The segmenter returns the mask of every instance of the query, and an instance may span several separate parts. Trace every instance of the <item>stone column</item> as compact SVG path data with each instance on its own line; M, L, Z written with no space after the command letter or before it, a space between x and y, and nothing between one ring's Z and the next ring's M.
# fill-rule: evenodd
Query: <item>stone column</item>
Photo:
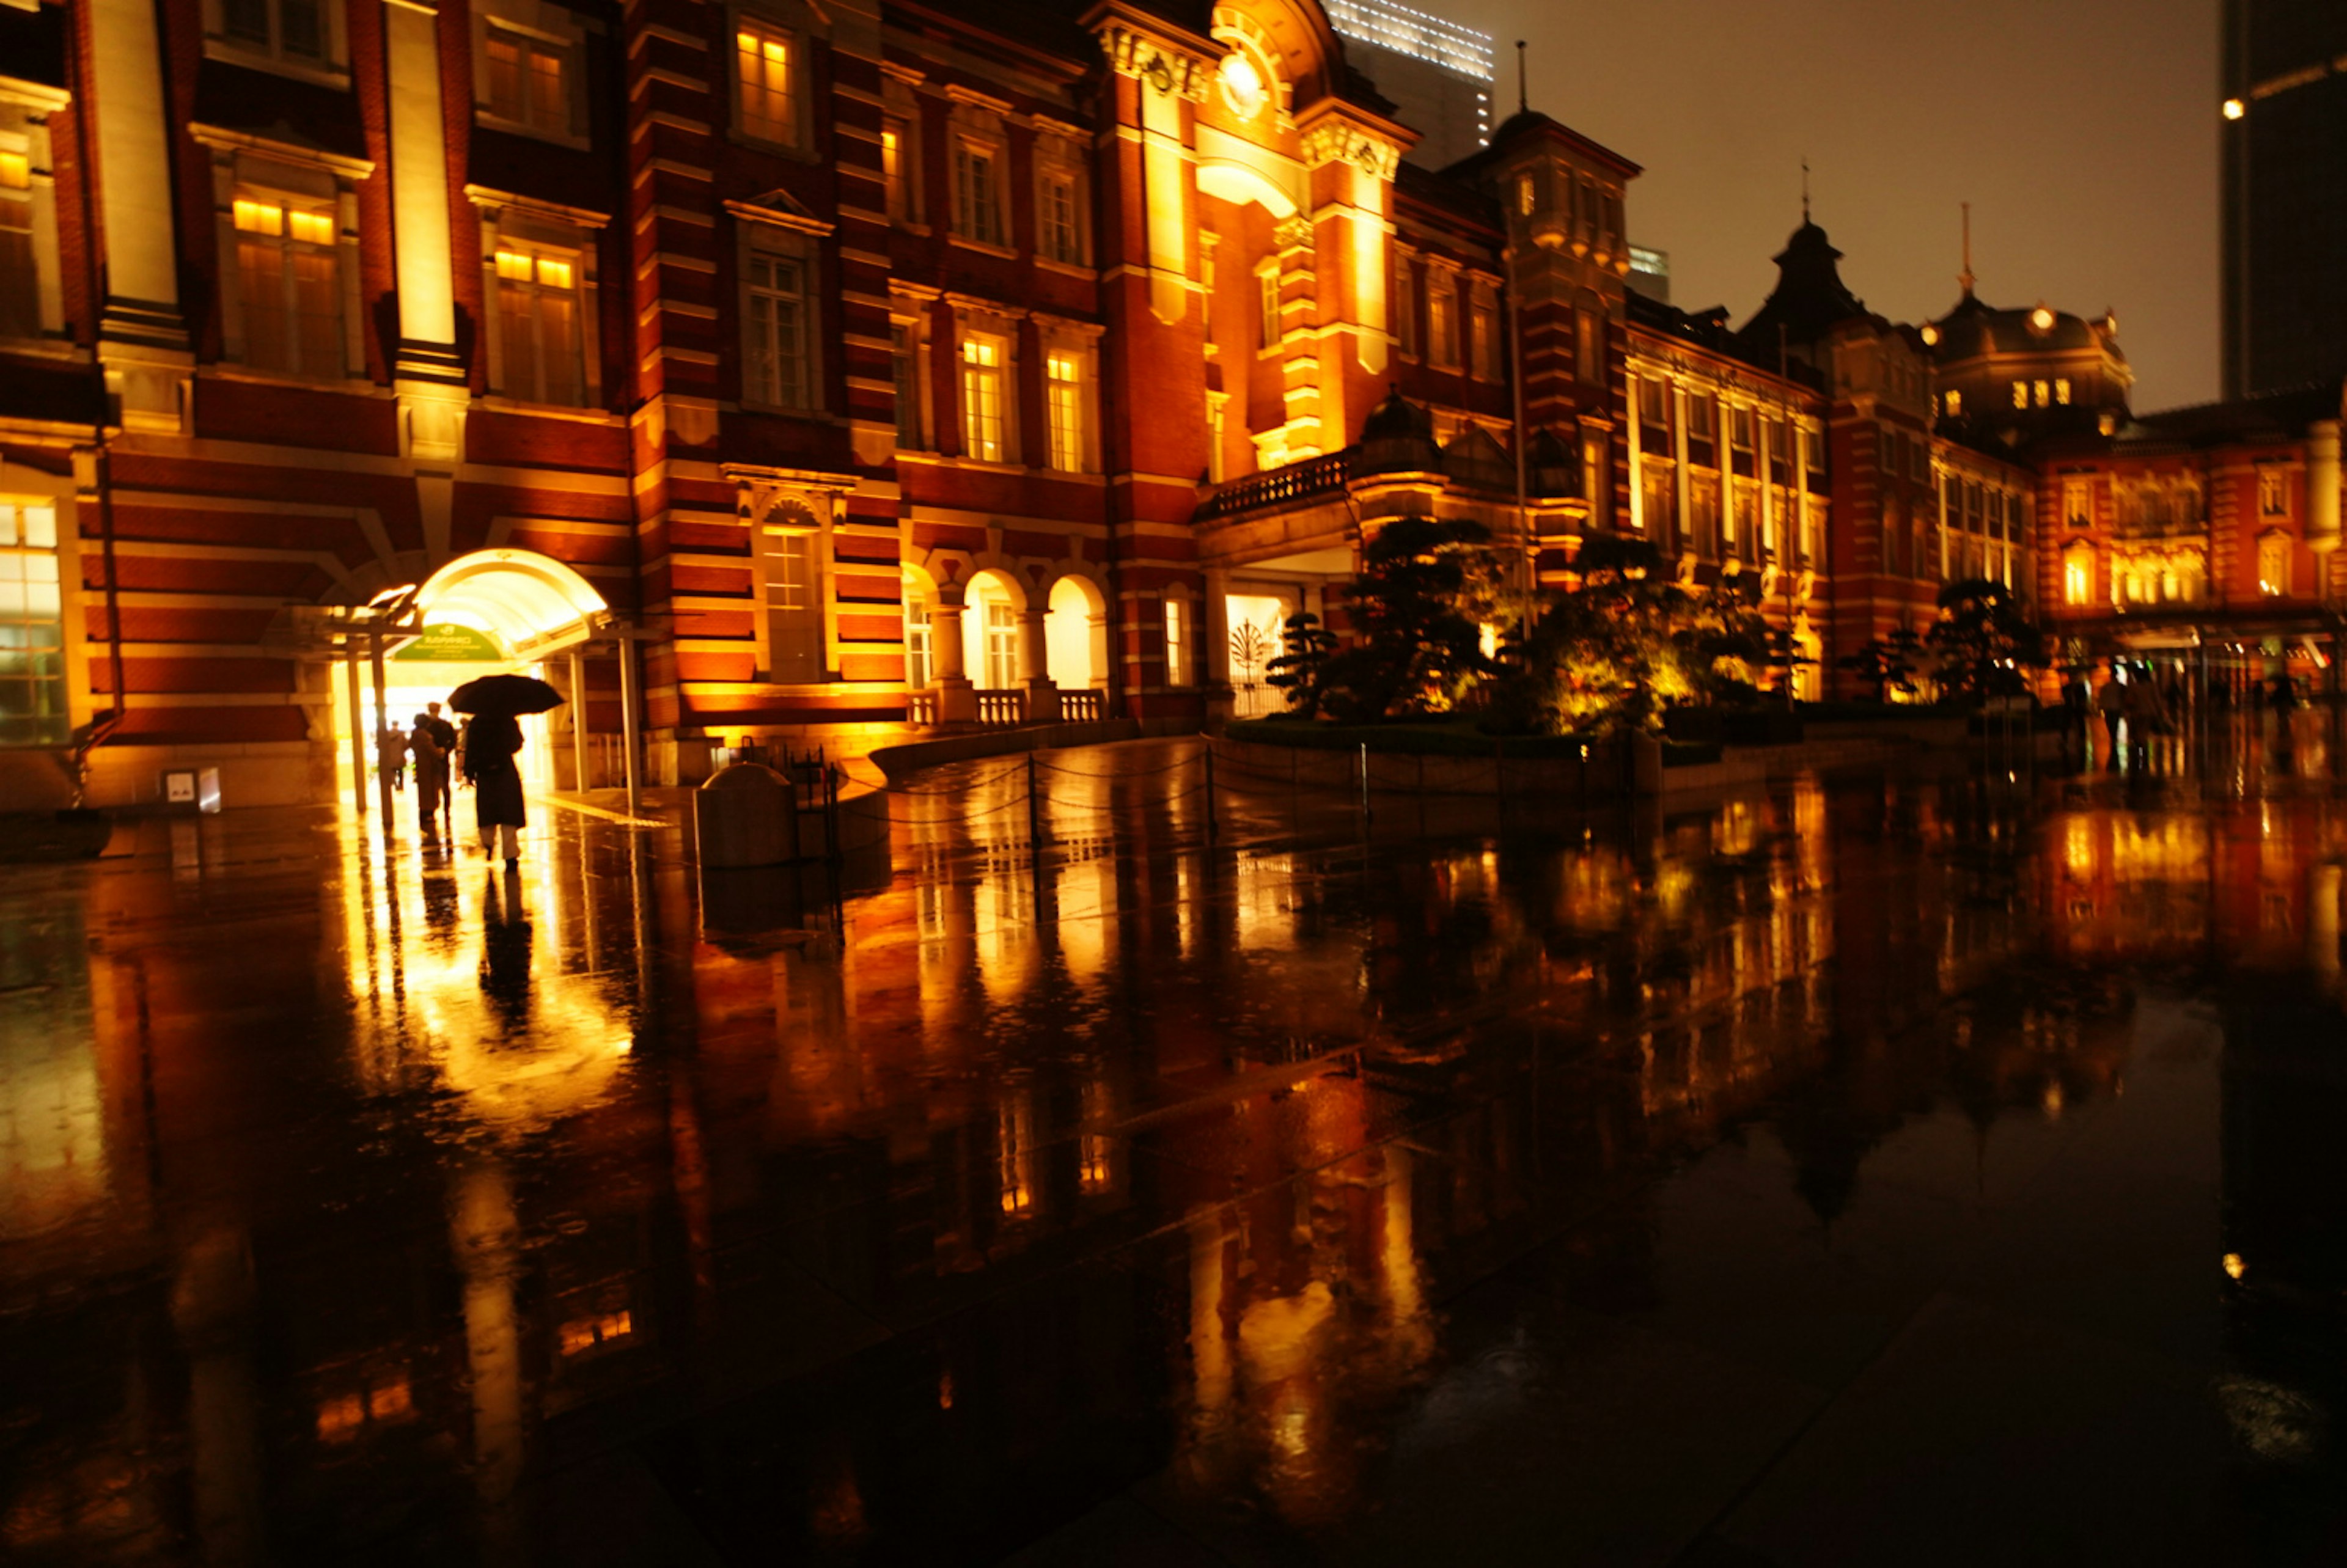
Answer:
M1227 603L1228 572L1220 569L1208 569L1204 573L1204 600L1194 634L1199 641L1200 679L1206 694L1209 715L1226 720L1234 711L1235 698L1231 681L1229 653L1230 630Z
M976 723L978 714L974 686L965 671L965 650L962 623L965 606L959 602L949 602L941 596L930 608L931 650L935 671L934 679L938 696L938 719L940 725Z
M1060 715L1058 690L1048 668L1047 610L1030 608L1021 612L1020 651L1021 682L1027 692L1026 718L1030 723L1056 723Z
M1629 374L1627 386L1625 434L1628 484L1629 533L1644 535L1647 529L1644 510L1642 453L1642 426L1639 400L1639 374Z

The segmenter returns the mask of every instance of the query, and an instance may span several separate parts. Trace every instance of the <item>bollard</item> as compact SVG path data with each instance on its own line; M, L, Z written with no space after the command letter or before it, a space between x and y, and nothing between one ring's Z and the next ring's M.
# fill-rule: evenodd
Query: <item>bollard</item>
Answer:
M1358 754L1359 764L1359 787L1360 815L1365 829L1371 816L1368 762L1368 748L1366 742L1360 743Z
M694 793L695 854L704 870L774 866L796 859L799 854L795 789L773 771L755 763L736 763L718 771Z

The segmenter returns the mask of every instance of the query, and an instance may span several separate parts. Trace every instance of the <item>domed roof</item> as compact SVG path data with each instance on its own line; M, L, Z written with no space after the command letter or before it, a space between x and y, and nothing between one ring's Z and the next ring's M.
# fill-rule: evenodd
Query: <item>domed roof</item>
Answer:
M2006 309L1989 306L1968 289L1956 306L1944 316L1929 324L1928 337L1935 364L1945 365L1991 354L2026 355L2100 347L2123 359L2114 341L2115 325L2108 315L2095 323L2040 302L2031 307Z
M1738 333L1758 351L1775 354L1781 328L1784 339L1795 344L1814 343L1842 322L1869 313L1840 277L1838 264L1842 256L1821 227L1806 219L1774 260L1780 272L1778 284L1761 307Z
M1442 455L1433 436L1430 415L1401 397L1396 388L1368 415L1362 429L1352 466L1355 475L1438 472L1442 469Z

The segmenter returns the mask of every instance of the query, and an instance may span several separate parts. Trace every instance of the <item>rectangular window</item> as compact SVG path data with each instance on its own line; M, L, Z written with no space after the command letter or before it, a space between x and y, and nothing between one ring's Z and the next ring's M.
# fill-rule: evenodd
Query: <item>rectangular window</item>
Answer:
M1039 218L1042 252L1051 261L1071 264L1081 263L1082 260L1075 179L1071 172L1047 170L1040 182Z
M1471 365L1472 374L1482 379L1493 379L1495 336L1492 312L1487 307L1478 304L1471 307L1469 319Z
M346 370L341 329L339 270L334 220L330 211L292 206L270 197L249 193L234 199L231 214L237 235L237 269L245 343L244 362L257 368L313 376L340 375Z
M1005 462L1005 375L1007 356L1003 341L998 337L971 335L962 343L962 394L965 455L971 458L990 463Z
M1597 313L1584 309L1576 312L1576 378L1584 385L1602 385L1604 374L1603 350L1603 319Z
M60 744L67 741L70 725L63 639L63 617L55 507L44 501L0 497L0 746Z
M1078 354L1057 350L1046 354L1050 466L1066 472L1081 472L1084 467L1081 365Z
M328 54L326 16L320 0L224 0L221 8L221 36L266 53L302 62L324 63Z
M504 248L495 257L500 341L503 361L502 392L519 400L564 406L581 406L585 398L574 260Z
M1438 283L1430 287L1428 300L1429 336L1429 356L1430 364L1446 368L1456 368L1458 364L1458 347L1455 319L1455 294L1452 288Z
M1397 259L1394 321L1398 351L1404 355L1414 356L1419 353L1415 302L1416 299L1415 275L1407 259Z
M927 603L909 603L906 610L906 674L907 686L917 690L925 689L934 684L935 674L933 633Z
M1168 599L1164 603L1164 632L1167 685L1179 686L1187 684L1186 630L1184 620L1184 604L1179 600Z
M1591 526L1601 528L1607 526L1610 503L1609 457L1606 439L1602 434L1586 436L1583 445L1582 494L1588 505Z
M1637 381L1637 406L1641 424L1657 430L1666 430L1668 423L1668 387L1661 379L1649 376Z
M2276 534L2264 537L2259 543L2258 565L2260 591L2268 596L2280 596L2290 592L2291 576L2291 559L2290 539L2285 536Z
M2056 378L2054 384L2055 403L2061 405L2068 405L2071 402L2071 382L2066 378Z
M1275 270L1259 274L1259 327L1261 346L1266 349L1276 346L1281 340L1283 333L1281 316L1281 283L1279 275Z
M17 338L36 336L41 329L39 275L35 242L30 159L25 152L0 150L0 337Z
M2268 518L2286 518L2290 514L2290 497L2289 476L2286 470L2277 467L2260 468L2258 476L2260 516Z
M2034 399L2035 406L2042 408L2049 406L2050 394L2049 383L2045 380L2038 380L2034 383Z
M1518 174L1515 184L1518 211L1522 215L1530 216L1537 210L1537 182L1534 175L1528 170Z
M818 551L820 536L807 531L768 535L767 604L771 661L770 679L777 682L802 684L818 682L825 679L824 630Z
M1008 690L1017 686L1019 676L1018 643L1019 640L1018 611L1007 601L990 598L987 600L984 630L984 659L988 685L994 690Z
M908 216L907 162L909 149L907 130L903 121L885 120L882 134L882 156L885 210L892 220L906 221Z
M1730 444L1733 449L1739 453L1750 453L1755 449L1756 425L1754 413L1750 408L1739 407L1731 410L1729 419Z
M1226 428L1224 399L1210 394L1207 405L1206 426L1208 442L1207 470L1209 482L1221 484L1225 477L1224 449Z
M1710 443L1716 438L1717 405L1709 395L1698 394L1689 397L1687 404L1686 425L1687 434L1691 440Z
M779 145L793 146L797 141L795 108L793 92L793 42L789 36L764 24L749 23L738 30L736 41L736 77L739 97L740 129L744 136Z
M922 450L923 422L920 392L919 339L917 328L911 324L897 324L892 331L892 354L895 385L895 413L897 444L903 449Z
M1004 241L994 157L989 149L965 143L955 149L955 229L963 237L981 243L1001 245Z
M799 259L753 251L748 261L745 320L748 340L745 357L744 396L749 401L788 409L809 407L807 309L803 264Z
M495 118L540 133L567 135L571 128L566 81L566 52L543 41L492 26L487 30L485 45L487 71L487 113Z

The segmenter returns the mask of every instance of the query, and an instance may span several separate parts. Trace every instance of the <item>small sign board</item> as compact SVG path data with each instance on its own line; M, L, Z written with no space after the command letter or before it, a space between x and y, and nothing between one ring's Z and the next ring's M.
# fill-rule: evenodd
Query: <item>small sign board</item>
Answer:
M432 623L425 626L416 639L393 655L394 661L444 662L504 661L507 656L491 635L477 629L454 623Z

